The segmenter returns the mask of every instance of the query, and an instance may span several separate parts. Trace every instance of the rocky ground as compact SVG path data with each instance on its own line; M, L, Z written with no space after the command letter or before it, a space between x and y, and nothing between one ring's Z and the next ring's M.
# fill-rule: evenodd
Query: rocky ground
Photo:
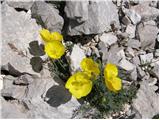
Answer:
M1 73L0 80L1 84L3 80L3 88L1 91L1 117L4 118L90 118L87 116L91 115L94 110L90 110L84 114L85 113L79 113L75 114L74 112L80 105L79 101L72 97L64 87L64 82L61 80L51 75L47 64L42 61L46 59L44 53L40 50L42 41L39 35L39 31L44 27L52 31L56 31L61 32L64 36L64 44L73 46L72 50L68 52L65 57L70 61L71 66L70 70L73 72L79 69L80 61L86 56L90 56L94 54L98 57L102 57L103 64L110 62L115 64L127 72L127 76L123 80L124 86L136 82L139 86L136 97L131 104L126 104L124 107L124 116L121 118L152 118L159 113L159 34L159 5L158 0L130 0L94 1L86 2L60 1L62 2L48 1L13 2L5 0L1 2L2 25ZM115 118L113 113L109 118Z

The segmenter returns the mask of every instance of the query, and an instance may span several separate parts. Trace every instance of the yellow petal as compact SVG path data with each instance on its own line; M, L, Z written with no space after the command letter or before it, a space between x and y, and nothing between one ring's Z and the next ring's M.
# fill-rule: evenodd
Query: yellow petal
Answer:
M57 41L53 41L55 42L49 42L45 44L45 50L46 54L51 58L56 59L62 58L61 57L65 52L65 47L64 46L61 42Z
M52 36L55 41L62 41L63 40L63 36L58 32L55 32L51 33Z
M112 79L105 80L106 85L108 89L114 92L116 92L120 90L121 90L122 86L122 83L120 78L116 77L112 77Z
M80 65L82 70L87 73L91 75L94 74L96 76L98 76L100 73L99 67L97 63L95 62L90 58L85 58L81 61Z
M46 29L42 29L40 32L40 35L43 40L43 41L48 42L52 41L51 37L51 33Z
M78 99L87 95L91 92L92 86L92 81L89 80L89 78L85 73L81 72L76 72L78 73L73 74L68 80L66 83L65 87L72 93L72 95Z
M105 66L104 73L105 79L110 79L112 77L116 77L118 74L118 70L116 66L116 65L109 63Z

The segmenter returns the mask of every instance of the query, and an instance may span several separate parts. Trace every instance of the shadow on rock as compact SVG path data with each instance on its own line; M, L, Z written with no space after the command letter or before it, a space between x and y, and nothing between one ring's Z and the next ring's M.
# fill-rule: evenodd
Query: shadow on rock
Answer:
M46 94L46 98L49 100L46 101L50 106L54 107L58 107L59 105L67 103L71 98L71 95L68 90L63 87L65 86L60 86L54 85L56 86L53 86L48 90Z
M45 55L45 53L43 49L44 49L44 47L41 43L39 46L38 41L33 41L29 43L29 50L30 54L34 56L34 58L33 56L30 60L30 64L32 65L32 68L34 71L39 73L42 69L42 66L43 60L39 57Z

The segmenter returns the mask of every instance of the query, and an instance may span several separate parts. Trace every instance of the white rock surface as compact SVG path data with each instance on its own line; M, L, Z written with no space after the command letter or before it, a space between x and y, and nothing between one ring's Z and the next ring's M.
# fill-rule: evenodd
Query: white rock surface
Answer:
M141 16L142 20L148 20L155 19L158 15L159 17L159 10L156 8L150 6L146 4L137 4L139 5L132 6L131 9L133 10Z
M141 20L141 16L138 14L139 13L134 10L132 9L127 9L123 7L122 9L126 16L128 16L134 25L139 23Z
M153 58L153 53L147 53L149 54L140 55L141 63L143 63L143 64L152 62Z
M134 38L135 36L136 26L131 24L127 26L126 31L126 32L129 36L129 38Z
M3 58L1 62L1 66L6 65L9 63L17 70L21 72L26 72L32 74L36 74L32 69L32 67L30 63L31 55L28 49L29 47L29 43L36 40L41 41L40 37L39 36L39 31L41 28L42 27L38 26L35 20L31 18L31 14L29 12L27 13L23 12L18 12L13 8L8 6L7 4L3 3L2 6L2 28L3 26L2 33L2 46L1 57Z
M105 44L106 48L107 46L111 46L111 45L116 43L117 41L117 37L111 32L107 33L103 33L101 37L100 35L100 41L101 41Z
M33 18L37 19L38 22L42 22L41 25L44 25L42 26L50 30L51 31L57 31L61 33L61 32L64 22L63 18L59 15L59 13L58 9L54 8L52 5L47 3L43 1L35 1L37 2L33 2L35 3L33 4L31 9L32 15Z
M72 36L75 35L90 34L94 34L101 33L107 30L107 31L111 28L110 24L115 22L116 26L119 26L119 22L118 13L116 6L110 0L108 1L72 1L68 1L66 2L65 11L66 15L69 19L69 25L67 29L67 34Z
M127 71L132 71L135 67L136 66L127 60L126 59L122 59L119 64L120 68L121 67Z
M141 116L142 119L152 119L153 116L159 113L159 98L158 96L154 91L148 84L146 81L144 81L140 83L140 89L139 89L137 94L137 98L133 100L133 107L138 111Z
M141 42L141 46L143 50L144 49L154 48L155 44L155 41L157 37L158 29L156 26L151 25L147 25L139 24L137 30L137 32Z
M69 57L67 57L70 62L69 61L70 65L72 74L73 73L78 70L80 69L80 63L82 60L82 59L86 57L85 54L84 50L83 50L79 47L80 46L75 44L73 47L72 51L70 55L67 56Z

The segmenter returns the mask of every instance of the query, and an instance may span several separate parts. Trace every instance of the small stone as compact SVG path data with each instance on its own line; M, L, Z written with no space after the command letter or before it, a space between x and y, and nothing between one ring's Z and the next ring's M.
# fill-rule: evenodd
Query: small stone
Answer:
M127 71L133 71L131 70L135 69L135 65L131 63L125 59L122 59L119 63L118 65L122 68L126 70Z
M132 48L139 49L141 46L141 42L139 40L133 39L129 39L127 43L127 46Z
M139 24L137 30L137 32L141 42L141 45L142 49L153 49L155 45L155 41L157 37L158 29L156 26L151 25L147 25Z
M124 49L122 49L117 52L117 56L121 58L120 59L124 58L125 59L126 58L125 54Z
M148 80L149 84L148 85L150 86L154 86L157 82L158 81L157 78L151 78L149 79Z
M100 35L100 39L106 46L110 46L117 42L117 37L111 32L109 33L103 33L101 37Z
M128 54L132 57L134 57L135 56L134 51L131 47L127 47L126 52L128 52Z
M95 42L99 43L97 42L99 42L99 36L97 34L94 38Z
M134 81L138 80L137 79L137 69L135 68L131 73L129 78Z
M72 74L73 73L78 70L80 69L80 64L82 60L82 59L86 57L85 54L84 50L83 50L79 47L80 46L75 44L73 47L72 51L69 56L68 54L67 57L70 62L71 70Z
M152 70L151 68L150 74L151 74L158 79L159 79L159 62L156 62L153 68Z
M159 49L156 49L154 55L155 57L159 57Z
M135 64L133 65L139 66L140 64L140 60L138 56L134 56L136 57L133 57L132 62Z
M131 24L131 23L130 19L126 16L125 15L122 19L123 24L127 25Z
M130 9L127 9L123 7L122 9L126 16L128 16L134 25L138 24L141 20L141 16L134 10Z
M153 58L153 53L147 53L149 54L141 55L140 54L141 63L143 64L152 62Z
M126 33L129 35L129 38L134 38L135 36L135 34L136 26L131 24L129 25L128 25L126 29Z

